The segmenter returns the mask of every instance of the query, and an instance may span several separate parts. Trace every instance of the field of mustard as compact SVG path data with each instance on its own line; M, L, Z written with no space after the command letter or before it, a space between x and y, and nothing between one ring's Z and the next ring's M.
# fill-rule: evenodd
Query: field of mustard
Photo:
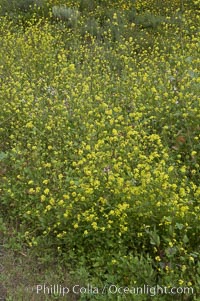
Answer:
M197 12L199 1L160 1L87 1L53 1L49 1L44 10L41 6L35 6L31 13L18 9L17 17L5 12L0 19L0 174L1 224L13 225L13 246L25 245L48 260L48 256L55 256L71 270L75 271L82 267L87 270L91 282L99 286L103 283L114 283L120 286L162 285L168 287L194 287L193 296L185 295L173 296L174 300L199 300L200 272L200 145L199 16ZM108 300L152 300L147 296L112 296ZM95 297L82 296L80 300L105 300ZM155 296L153 300L173 300L166 296Z

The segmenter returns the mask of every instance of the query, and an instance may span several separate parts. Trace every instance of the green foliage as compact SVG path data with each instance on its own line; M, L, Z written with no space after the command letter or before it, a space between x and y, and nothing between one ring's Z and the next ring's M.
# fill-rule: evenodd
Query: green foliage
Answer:
M10 0L12 1L1 0L0 3L1 11L3 14L7 13L9 14L16 13L16 14L20 12L22 13L26 13L30 10L35 6L37 6L39 7L43 5L43 0Z
M146 12L142 14L138 16L137 16L136 20L136 24L137 24L144 28L155 28L162 24L165 20L165 17L163 16L156 16L156 15L149 12Z
M162 285L168 287L189 286L198 289L200 276L199 259L200 234L199 211L199 169L200 163L199 150L199 100L197 96L199 88L198 65L198 31L194 26L198 20L195 11L178 9L168 16L168 7L158 12L153 5L151 12L144 11L145 1L134 3L135 7L124 7L125 3L119 1L117 7L110 1L105 12L104 2L86 15L84 9L63 3L50 3L50 17L30 18L25 26L11 21L6 17L1 17L0 79L1 83L0 100L0 177L1 212L3 219L15 226L17 235L12 237L11 244L18 252L22 243L41 255L45 248L44 262L55 256L72 271L81 267L83 284L89 281L100 287L114 283L120 286ZM142 300L149 300L149 296L136 296ZM80 295L81 300L94 297ZM126 296L117 296L120 301ZM115 297L107 294L111 301ZM168 296L163 296L163 300L168 300Z
M53 16L54 17L59 20L66 21L68 26L72 26L73 27L77 24L78 18L80 14L78 10L70 8L63 6L53 6L52 10Z

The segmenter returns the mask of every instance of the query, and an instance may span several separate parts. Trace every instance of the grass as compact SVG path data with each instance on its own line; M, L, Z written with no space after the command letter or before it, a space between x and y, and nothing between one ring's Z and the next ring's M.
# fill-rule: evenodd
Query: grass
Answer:
M67 287L71 288L73 285L82 283L80 279L75 279L64 266L62 266L54 257L47 263L43 262L42 258L33 253L29 249L20 248L20 250L15 250L9 247L8 246L8 239L2 234L1 239L0 254L1 258L0 293L1 300L12 301L33 300L31 301L56 300L60 300L56 293L59 292L61 287ZM68 293L64 300L74 301L78 300L78 296L76 294ZM54 284L56 287L52 292L56 292L52 294L47 289L40 291L39 287L45 284L47 288L50 288ZM58 284L59 289L57 289Z

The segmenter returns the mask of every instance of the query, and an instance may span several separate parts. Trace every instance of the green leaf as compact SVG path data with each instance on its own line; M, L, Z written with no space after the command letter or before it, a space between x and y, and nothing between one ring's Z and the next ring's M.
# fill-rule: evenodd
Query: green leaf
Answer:
M175 227L180 230L182 230L184 227L184 225L179 223L176 223Z
M6 157L7 159L8 154L4 152L0 152L0 161L3 161Z
M183 238L183 241L185 244L189 242L189 240L186 234L185 234Z

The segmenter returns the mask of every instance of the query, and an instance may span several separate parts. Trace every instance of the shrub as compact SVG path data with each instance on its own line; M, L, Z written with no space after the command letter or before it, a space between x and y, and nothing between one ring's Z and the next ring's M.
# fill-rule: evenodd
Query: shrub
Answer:
M78 10L74 8L73 9L69 7L63 6L53 6L52 11L53 13L53 17L60 20L67 22L67 25L71 27L74 27L76 25L80 14Z
M29 10L35 6L39 6L39 7L43 5L44 3L44 1L42 0L21 0L17 1L15 0L7 1L1 0L0 4L1 10L1 11L3 14L8 13L8 14L13 13L18 13L20 12L25 13L29 11Z

